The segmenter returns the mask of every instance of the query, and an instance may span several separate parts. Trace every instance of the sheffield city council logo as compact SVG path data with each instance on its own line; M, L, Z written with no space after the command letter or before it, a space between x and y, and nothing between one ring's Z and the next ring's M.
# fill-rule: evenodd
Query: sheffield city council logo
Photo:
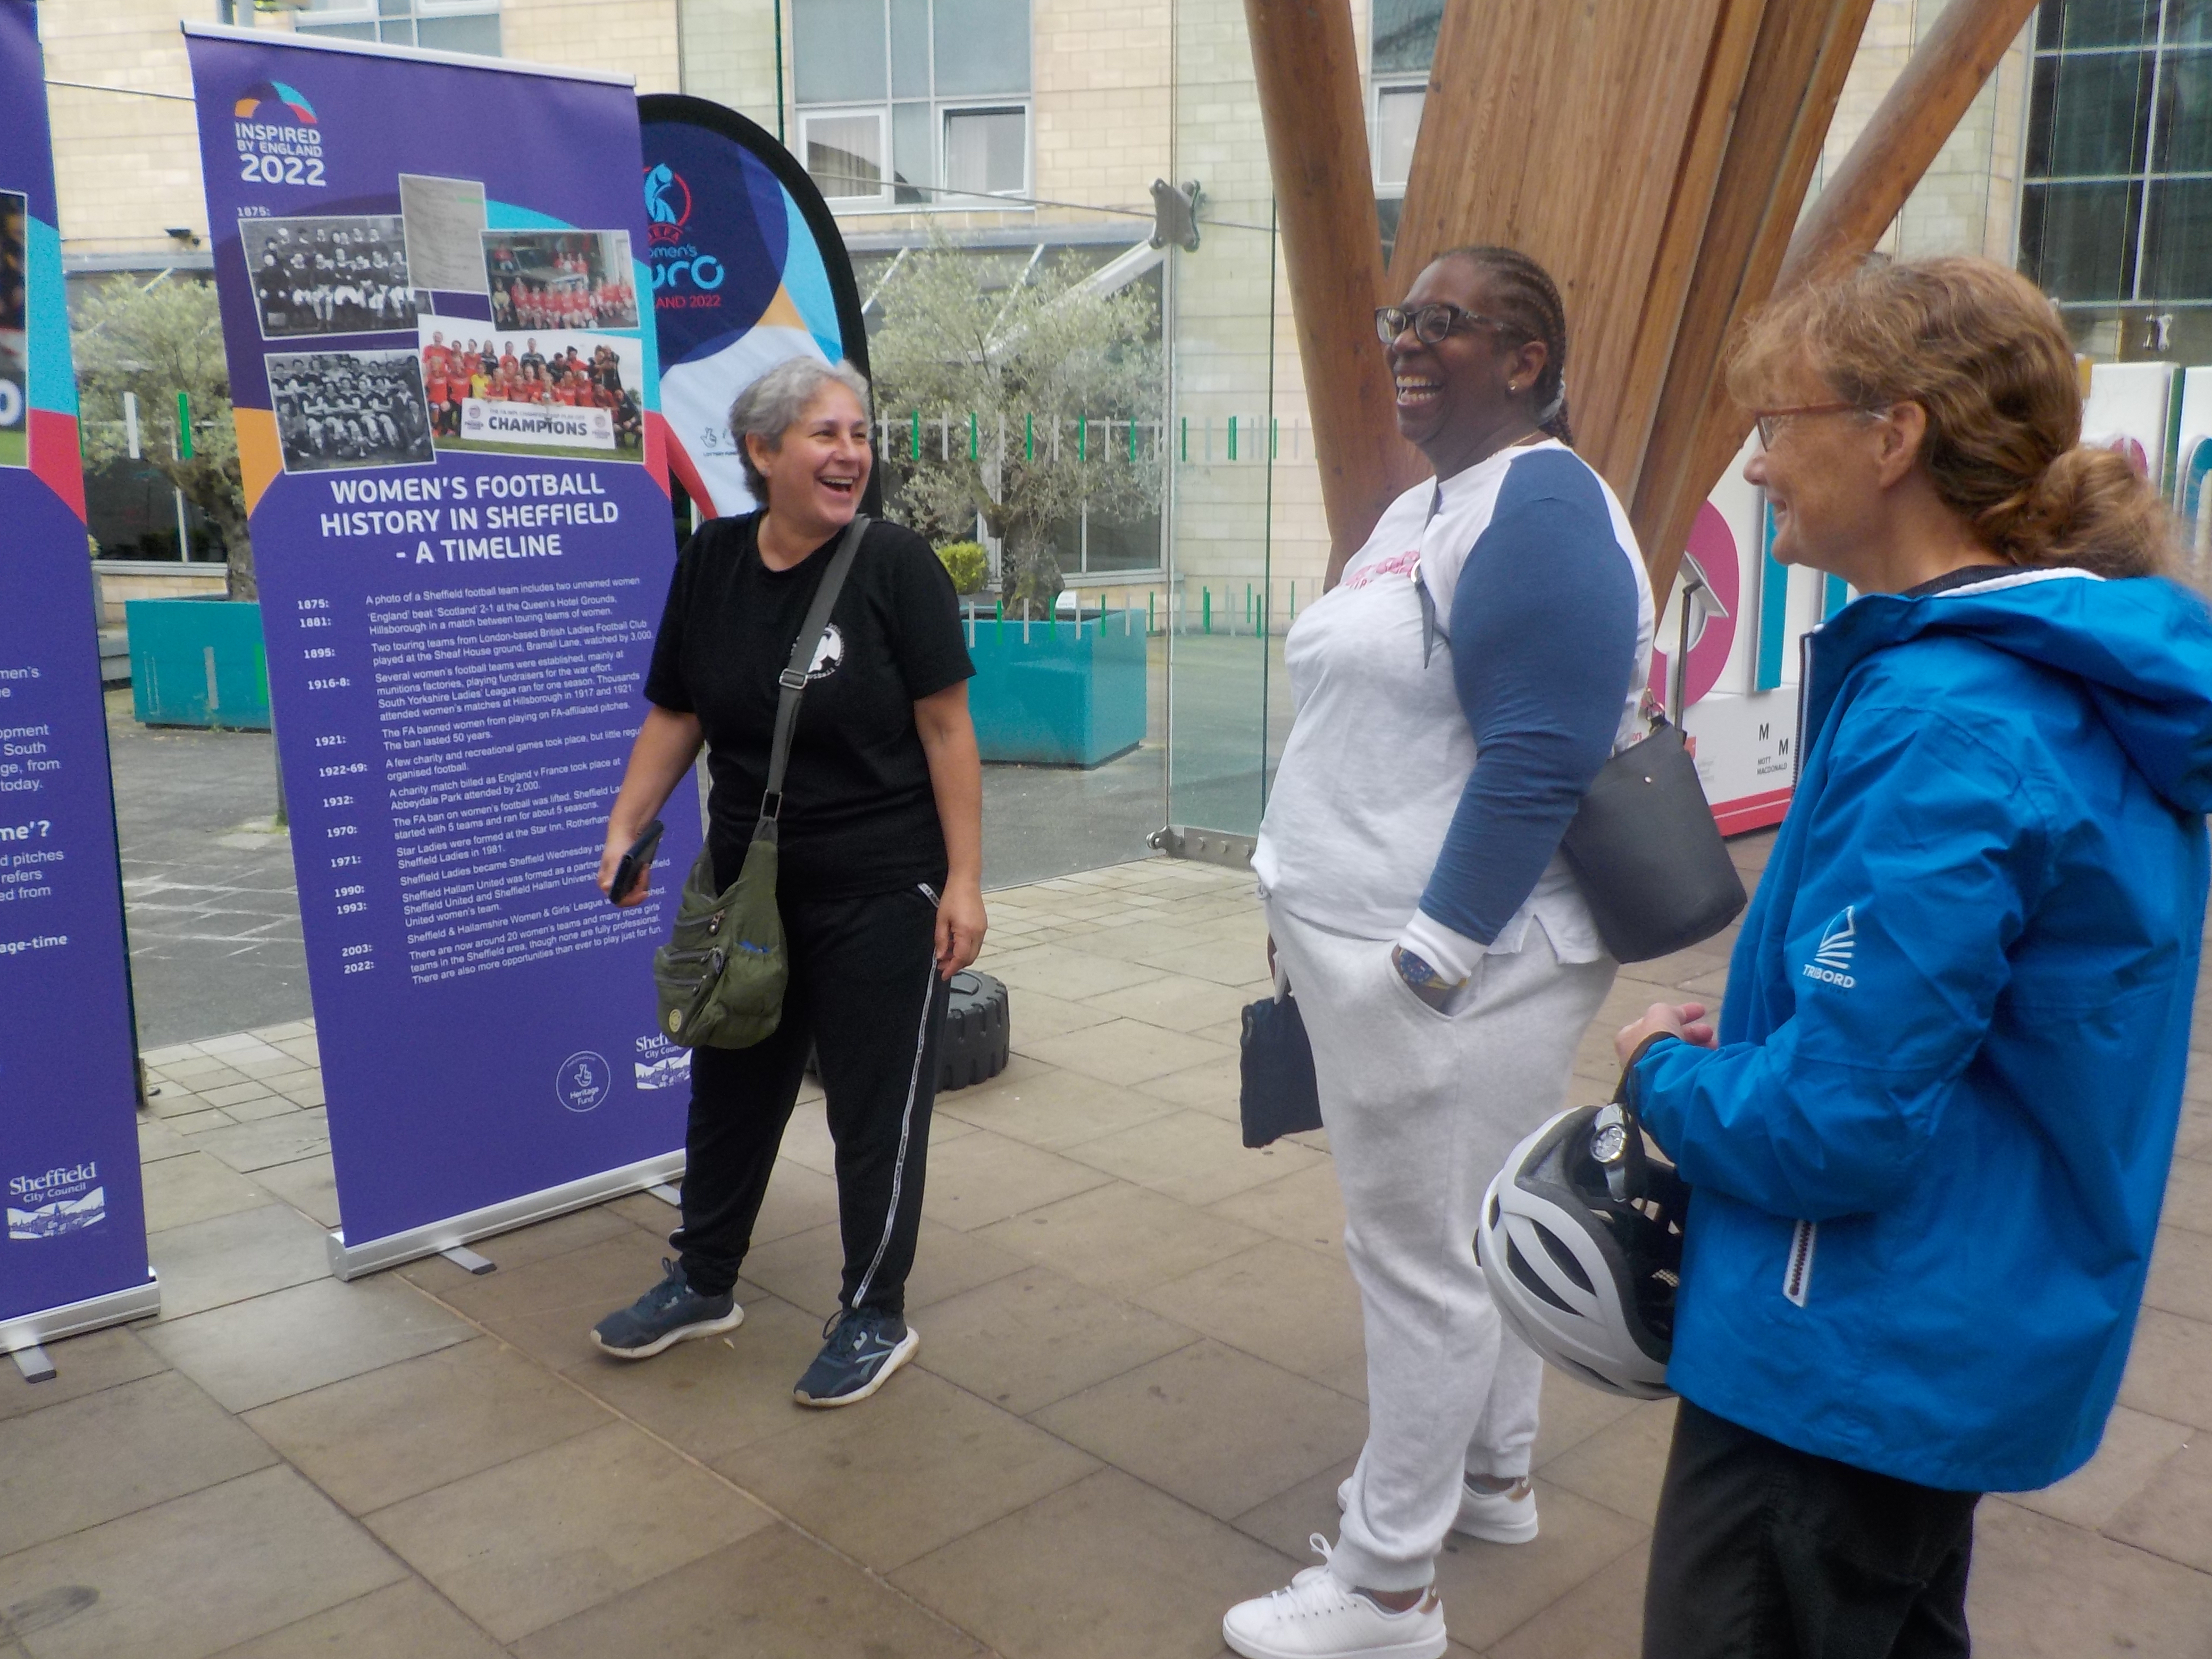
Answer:
M322 131L314 110L303 94L284 82L269 81L256 83L234 101L234 132L240 179L247 183L319 186L325 185Z
M77 1164L57 1167L38 1174L13 1176L7 1182L6 1224L8 1238L12 1241L43 1240L80 1231L99 1224L106 1217L105 1195L95 1160L87 1160Z
M612 1088L613 1071L608 1061L596 1052L580 1051L564 1059L556 1076L556 1092L561 1104L568 1110L578 1114L592 1111L606 1100Z

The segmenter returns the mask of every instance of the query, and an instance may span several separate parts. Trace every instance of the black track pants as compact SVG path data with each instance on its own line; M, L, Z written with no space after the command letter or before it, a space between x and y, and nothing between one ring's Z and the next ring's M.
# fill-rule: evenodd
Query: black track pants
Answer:
M681 1226L672 1237L690 1286L706 1295L725 1292L738 1274L800 1083L810 1042L817 1048L835 1150L843 1251L842 1304L901 1313L918 1233L946 990L933 962L936 900L920 887L852 898L781 902L791 972L781 1021L772 1036L748 1049L695 1048Z
M1681 1401L1654 1528L1645 1607L1644 1659L1961 1659L1970 1652L1965 1607L1977 1494L1928 1488L1791 1449L1685 1401Z

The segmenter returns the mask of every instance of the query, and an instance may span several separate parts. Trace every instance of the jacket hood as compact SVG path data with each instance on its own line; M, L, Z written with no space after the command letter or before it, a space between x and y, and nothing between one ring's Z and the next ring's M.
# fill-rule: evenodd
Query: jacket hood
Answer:
M2212 811L2212 615L2196 594L2164 579L2101 580L2076 569L2025 570L1921 598L1875 593L1856 600L1815 633L1814 652L1824 681L1807 712L1807 732L1817 732L1848 669L1870 653L1933 632L1959 632L2079 681L2123 750L2152 787L2177 808L2193 812Z

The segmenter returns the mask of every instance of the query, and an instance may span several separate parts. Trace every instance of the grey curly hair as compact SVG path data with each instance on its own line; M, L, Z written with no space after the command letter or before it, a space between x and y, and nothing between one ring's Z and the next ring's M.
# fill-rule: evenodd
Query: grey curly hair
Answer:
M868 380L848 362L829 363L812 357L793 357L776 365L745 387L731 407L729 422L750 490L764 507L768 501L767 480L756 465L745 441L750 436L759 436L772 453L779 448L784 434L803 417L828 383L841 384L853 393L865 413L870 407L871 392Z

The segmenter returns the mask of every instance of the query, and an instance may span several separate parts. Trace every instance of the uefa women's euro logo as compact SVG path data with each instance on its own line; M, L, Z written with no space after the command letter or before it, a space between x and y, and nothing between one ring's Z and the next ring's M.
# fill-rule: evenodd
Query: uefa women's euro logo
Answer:
M646 170L644 180L644 198L648 218L650 243L655 246L683 241L692 209L691 195L683 178L665 162Z

